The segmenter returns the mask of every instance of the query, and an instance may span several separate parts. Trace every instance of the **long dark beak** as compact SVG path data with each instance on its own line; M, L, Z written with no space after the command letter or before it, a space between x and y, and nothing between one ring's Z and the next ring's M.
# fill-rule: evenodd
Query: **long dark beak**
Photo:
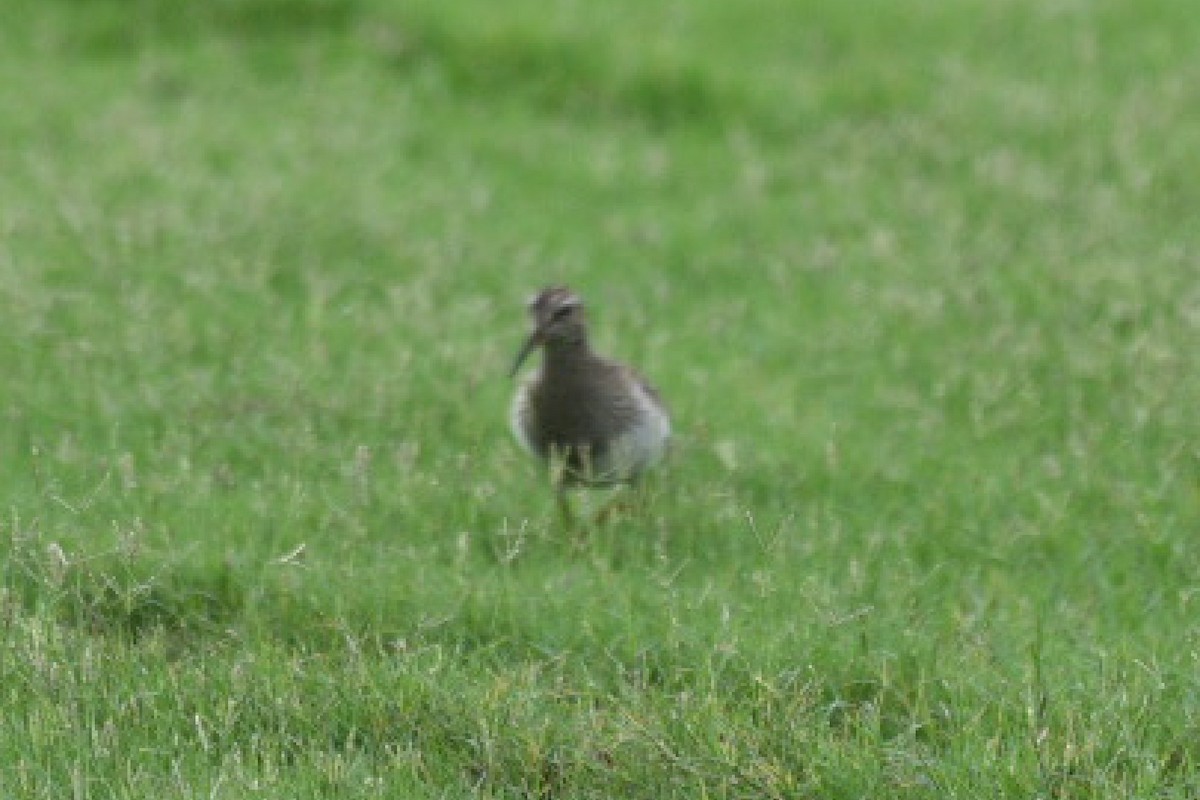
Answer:
M518 354L510 371L509 377L512 378L518 371L528 356L535 348L541 344L542 338L541 329L536 329L528 336Z

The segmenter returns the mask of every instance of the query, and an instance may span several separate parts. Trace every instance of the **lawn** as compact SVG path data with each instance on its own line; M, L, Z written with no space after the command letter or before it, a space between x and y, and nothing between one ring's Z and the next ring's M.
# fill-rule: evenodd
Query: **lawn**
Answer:
M1200 794L1200 113L1200 17L1188 0L832 0L513 2L410 0L9 0L0 34L0 794L6 798L1192 798ZM524 298L563 281L588 300L598 349L639 364L668 398L678 439L639 507L585 533L560 526L547 480L508 435L509 366L525 332Z

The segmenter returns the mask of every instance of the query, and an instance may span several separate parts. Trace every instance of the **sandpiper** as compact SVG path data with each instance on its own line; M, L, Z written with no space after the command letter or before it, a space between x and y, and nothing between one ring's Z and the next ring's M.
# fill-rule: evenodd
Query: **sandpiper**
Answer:
M551 473L564 515L570 517L563 490L577 486L608 486L633 483L664 455L671 432L670 417L657 391L631 367L596 354L589 345L585 312L581 298L566 286L552 286L541 291L527 303L534 327L518 354L511 373L515 375L528 355L539 346L544 351L541 367L519 385L512 404L510 421L514 434L524 448L551 466Z

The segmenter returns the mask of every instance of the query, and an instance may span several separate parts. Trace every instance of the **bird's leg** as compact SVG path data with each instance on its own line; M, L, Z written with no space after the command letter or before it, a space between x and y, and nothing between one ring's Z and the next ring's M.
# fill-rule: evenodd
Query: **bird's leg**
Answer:
M562 523L567 530L573 530L577 527L575 517L571 508L567 491L565 487L559 486L556 489L556 502Z
M556 496L556 503L564 527L569 530L575 530L576 522L569 500L566 477L567 461L565 453L556 449L551 452L549 461L551 482Z
M599 525L605 524L611 519L618 514L638 508L640 504L636 502L636 498L630 498L627 493L637 490L624 487L618 487L613 494L598 510L594 517L594 524Z
M594 524L598 526L606 524L618 510L625 508L626 504L622 502L621 494L622 490L618 489L616 494L611 497L599 508L594 516Z
M595 514L594 521L597 525L604 524L613 517L622 514L627 513L632 516L638 516L647 508L649 497L649 491L647 486L643 481L636 481L618 486L614 493Z

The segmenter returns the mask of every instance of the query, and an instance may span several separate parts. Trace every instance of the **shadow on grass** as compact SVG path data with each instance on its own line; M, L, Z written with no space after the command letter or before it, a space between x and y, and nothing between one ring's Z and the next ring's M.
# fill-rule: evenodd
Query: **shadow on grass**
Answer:
M361 15L359 0L213 0L197 3L178 3L171 0L58 0L79 17L72 31L71 42L83 52L94 57L126 57L138 48L153 42L181 42L218 34L246 40L255 40L341 33L350 27Z
M486 97L518 97L550 112L575 117L604 117L637 119L652 127L731 122L754 112L742 97L719 86L712 76L696 65L680 61L644 57L631 64L622 64L620 59L597 42L578 37L514 26L473 30L450 26L431 19L415 19L407 21L390 52L385 54L386 63L405 78L423 71L433 71L456 93Z
M137 568L114 560L109 563L70 564L46 569L24 569L16 580L8 581L29 608L42 613L49 611L64 624L95 634L113 635L135 641L147 633L168 633L192 636L218 631L234 623L244 612L248 595L246 582L228 566L179 568L165 573L139 574Z
M774 126L778 115L723 82L706 64L644 52L628 56L615 52L609 43L584 31L566 33L518 23L464 25L450 17L406 8L393 11L372 6L363 0L216 0L200 3L178 3L171 0L57 0L72 10L71 25L63 29L65 51L91 58L124 59L148 47L167 46L175 50L189 42L221 37L249 50L254 64L287 63L290 46L322 41L339 42L338 56L374 59L386 78L415 81L434 76L439 87L454 94L488 102L518 101L551 114L582 118L628 119L655 128L698 125L722 128L733 125Z
M49 618L88 634L136 642L145 637L165 634L184 649L259 622L259 607L265 606L271 618L263 624L286 626L294 619L318 620L313 608L303 606L285 584L264 586L260 573L227 561L202 560L181 562L117 552L85 556L67 555L58 545L35 534L19 534L0 540L0 596L27 614Z
M245 604L246 588L229 569L180 572L164 580L153 579L122 584L103 576L80 574L69 577L69 587L60 606L60 614L66 622L94 632L115 632L135 638L148 631L196 633L217 629L233 621L241 612Z

